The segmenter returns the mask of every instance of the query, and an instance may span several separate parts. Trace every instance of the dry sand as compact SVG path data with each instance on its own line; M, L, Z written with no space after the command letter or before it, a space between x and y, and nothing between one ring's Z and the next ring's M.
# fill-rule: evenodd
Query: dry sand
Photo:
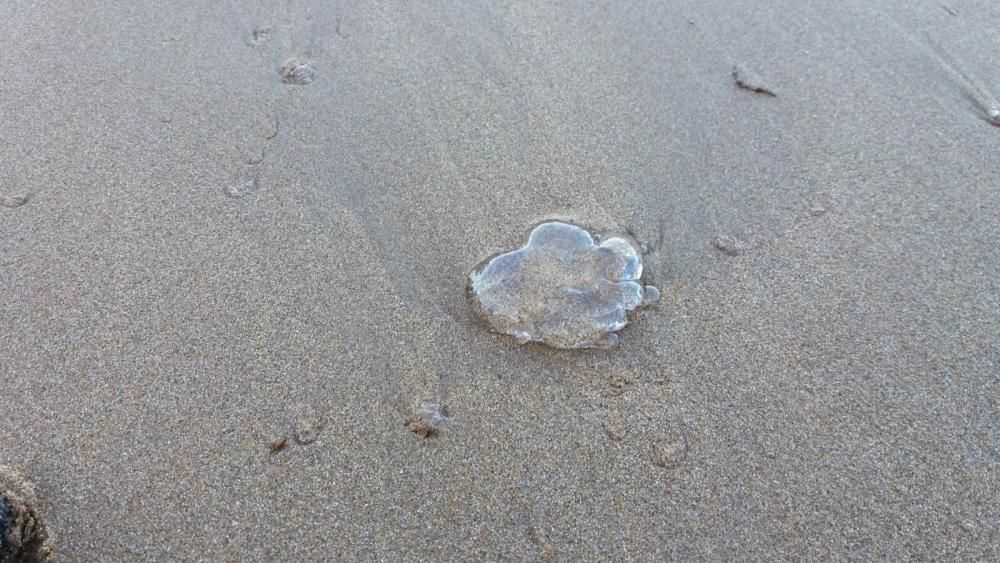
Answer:
M987 122L1000 94L1000 5L995 0L523 2L98 1L26 2L4 2L0 26L0 459L33 480L61 557L69 560L403 558L709 558L1000 559L1000 256L1000 129ZM463 295L467 271L489 254L518 246L534 224L554 217L597 228L629 228L652 248L645 267L665 298L624 331L617 351L570 352L517 344L476 324ZM414 414L421 403L444 405L449 419L432 438Z

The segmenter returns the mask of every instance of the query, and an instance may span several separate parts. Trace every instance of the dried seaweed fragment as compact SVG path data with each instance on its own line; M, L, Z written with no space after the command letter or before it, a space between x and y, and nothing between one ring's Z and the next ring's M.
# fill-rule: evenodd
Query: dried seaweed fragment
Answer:
M732 75L737 87L772 97L778 96L773 91L763 84L763 80L754 72L739 65L734 65L732 71Z

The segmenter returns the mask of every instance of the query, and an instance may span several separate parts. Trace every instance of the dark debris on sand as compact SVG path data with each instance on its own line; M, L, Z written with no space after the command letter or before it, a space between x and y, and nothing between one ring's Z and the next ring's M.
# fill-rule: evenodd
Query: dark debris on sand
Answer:
M762 79L755 73L739 65L734 65L732 71L732 75L736 85L740 88L772 97L778 97L771 89L764 85Z
M47 561L52 552L48 532L36 508L34 488L10 468L0 466L0 563L23 563Z
M426 403L419 406L414 414L407 423L407 429L417 435L423 438L431 438L438 435L448 416L446 409L442 405L435 403Z

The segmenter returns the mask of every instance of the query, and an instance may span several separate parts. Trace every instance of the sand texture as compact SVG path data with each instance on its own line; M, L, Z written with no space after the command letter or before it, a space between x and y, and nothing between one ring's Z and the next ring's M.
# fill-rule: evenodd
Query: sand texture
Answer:
M0 458L31 480L61 560L573 559L1000 559L1000 126L1000 4L993 0L778 0L405 2L10 0L0 7ZM558 350L489 332L465 300L466 276L485 257L521 246L532 227L546 220L568 221L596 232L627 231L646 246L643 281L661 289L662 299L622 330L617 350Z

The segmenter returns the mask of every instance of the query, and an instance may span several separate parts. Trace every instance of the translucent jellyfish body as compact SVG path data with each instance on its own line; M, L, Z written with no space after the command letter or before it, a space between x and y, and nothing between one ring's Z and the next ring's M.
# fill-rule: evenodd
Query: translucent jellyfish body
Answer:
M558 348L612 348L619 342L616 333L627 325L630 312L660 297L656 287L641 285L642 260L635 244L623 237L611 236L599 241L579 226L558 222L548 222L535 227L523 248L499 255L482 263L469 275L469 295L476 311L494 331L510 335L522 342L536 341Z

